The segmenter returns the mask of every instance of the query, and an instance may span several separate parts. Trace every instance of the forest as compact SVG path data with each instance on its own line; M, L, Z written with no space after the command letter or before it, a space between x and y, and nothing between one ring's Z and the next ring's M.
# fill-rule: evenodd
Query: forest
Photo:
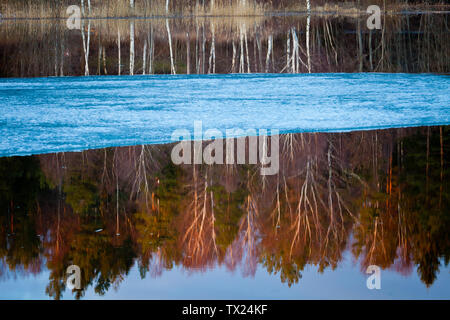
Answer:
M0 30L0 77L74 76L87 75L205 74L222 73L308 73L331 72L423 72L446 73L450 70L450 32L447 14L383 15L381 30L369 30L366 25L366 16L292 16L230 17L171 19L159 19L82 20L81 30L69 30L64 19L49 23L45 21L3 21Z

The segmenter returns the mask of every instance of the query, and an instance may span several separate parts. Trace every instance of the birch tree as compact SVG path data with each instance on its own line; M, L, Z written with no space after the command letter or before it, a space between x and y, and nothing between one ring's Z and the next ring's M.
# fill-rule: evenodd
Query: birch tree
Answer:
M308 11L307 19L306 38L306 43L307 61L307 65L308 73L311 73L311 67L310 48L310 27L311 13L310 0L306 0L307 4L307 13Z
M169 22L167 18L166 20L166 27L168 35L169 48L170 52L171 71L171 74L176 74L176 72L174 64L173 50L172 45L171 33L170 31Z
M215 35L214 24L211 24L211 28L212 36L210 53L209 64L208 73L215 73L215 63L216 59L215 54Z
M272 53L273 37L271 33L268 38L268 47L267 51L266 60L265 72L268 73L269 71L270 59L271 51Z
M239 73L244 73L245 62L244 53L244 37L243 28L244 27L240 26L240 56L239 69Z
M134 21L131 21L130 24L130 75L134 75L135 54L135 38Z
M154 60L154 36L153 25L151 21L150 23L150 27L149 44L150 48L149 49L149 74L153 74L154 70L153 66Z
M81 27L81 31L83 46L84 55L85 65L85 76L88 76L89 74L89 54L90 36L90 28L91 22L89 21L88 20L87 38L85 34L84 20L82 20Z
M186 32L186 52L186 74L190 74L190 37L189 32Z
M118 48L118 75L121 75L121 45L120 34L120 30L118 26L118 32L117 30L118 34L117 42Z
M142 74L145 75L146 73L146 66L147 50L147 40L144 40L143 57L143 69Z

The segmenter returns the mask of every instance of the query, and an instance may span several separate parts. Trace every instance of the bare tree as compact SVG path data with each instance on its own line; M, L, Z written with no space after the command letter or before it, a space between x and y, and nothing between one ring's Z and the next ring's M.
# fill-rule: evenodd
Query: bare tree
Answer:
M118 26L118 37L117 41L118 49L118 75L121 75L121 45L120 34L120 30Z
M306 0L307 2L307 9L308 13L307 18L306 39L307 60L307 65L308 73L311 73L311 66L310 47L310 25L311 15L310 0Z
M142 74L145 75L146 73L146 66L147 50L147 40L144 40L143 57L143 69Z
M187 43L186 50L187 50L186 55L186 74L190 74L190 37L189 32L186 32L186 45Z
M134 27L135 27L134 21L130 21L130 75L134 75L135 56L135 31Z
M265 72L267 73L269 72L270 56L272 51L273 41L273 37L271 33L268 38L268 47L267 51L266 60Z
M236 45L234 39L232 41L232 51L233 49L232 59L231 72L233 73L237 72L235 70L236 53L237 53Z
M148 38L150 48L149 49L149 74L153 74L154 70L153 66L154 60L154 37L153 24L154 23L150 22L150 29L149 40Z
M89 74L89 54L90 36L91 23L92 22L88 21L87 35L87 39L86 40L84 24L84 20L82 20L81 27L81 31L83 46L84 55L85 65L85 76L88 76Z
M172 45L172 41L171 34L170 30L169 23L168 19L166 19L166 27L168 35L169 48L170 52L171 70L171 74L176 74L176 72L174 64L173 50Z
M241 25L240 28L240 60L239 69L239 73L244 73L244 68L245 64L244 57L244 38L243 29Z
M214 25L212 22L211 27L212 36L210 53L209 62L208 73L215 73L215 60L216 62L215 53L215 34Z

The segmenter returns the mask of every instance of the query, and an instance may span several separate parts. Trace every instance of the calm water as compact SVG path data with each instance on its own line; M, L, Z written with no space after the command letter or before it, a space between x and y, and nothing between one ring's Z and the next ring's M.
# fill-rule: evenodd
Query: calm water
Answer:
M450 122L450 59L448 13L434 14L386 15L381 30L367 30L365 16L295 15L213 18L159 19L105 19L83 20L81 30L67 30L65 20L2 20L0 26L0 242L0 299L310 299L314 298L337 299L448 299L450 295L449 240L450 230L449 164ZM175 129L187 129L192 135L194 121L202 121L203 129L279 129L279 171L269 176L260 176L261 164L205 165L175 165L171 160L171 135ZM82 291L72 291L66 288L66 268L71 265L80 266ZM381 290L369 290L366 285L368 265L381 267Z
M0 228L1 268L1 298L155 298L288 298L448 298L450 294L449 279L449 192L448 147L450 126L440 126L340 133L304 133L281 135L280 140L280 171L274 176L260 176L259 165L174 165L170 159L171 145L146 145L34 156L0 158L1 204ZM72 263L81 267L83 290L73 293L65 289L65 270ZM382 290L367 290L365 268L371 264L381 267Z

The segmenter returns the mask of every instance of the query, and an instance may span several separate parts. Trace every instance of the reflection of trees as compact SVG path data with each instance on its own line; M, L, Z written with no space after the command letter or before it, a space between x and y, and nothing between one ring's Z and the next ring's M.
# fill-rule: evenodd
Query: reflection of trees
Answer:
M50 24L45 21L19 21L4 24L4 36L0 41L3 62L0 66L0 76L86 75L93 74L88 70L103 70L103 74L125 74L149 73L187 73L191 63L195 61L196 73L262 72L285 73L330 72L449 72L449 53L448 28L445 14L383 15L382 30L368 30L365 25L366 16L321 16L309 14L305 16L245 17L217 17L209 19L195 17L195 23L190 19L155 19L130 21L118 19L82 20L82 27L80 31L67 30L64 19ZM190 42L195 41L195 54L190 55ZM101 36L101 41L91 41L91 37ZM121 44L130 49L125 52L121 50Z
M418 272L423 282L428 286L434 282L442 260L447 265L449 258L449 238L448 233L450 218L448 214L448 189L444 190L443 183L448 175L448 169L443 171L444 166L441 160L444 156L441 146L448 141L448 127L443 134L437 129L433 128L430 133L429 129L425 132L420 131L397 142L395 149L386 162L384 172L380 172L381 180L378 184L373 183L365 188L362 198L360 218L355 226L355 242L353 250L355 255L363 258L363 266L376 264L386 268L394 266L404 272L409 272L414 264L418 265Z
M86 151L79 153L62 153L32 157L0 159L1 214L0 219L0 275L6 276L8 272L39 273L44 262L51 273L46 294L59 299L65 289L65 271L70 264L81 266L84 288L92 286L99 295L120 284L136 261L143 278L148 272L154 277L176 265L195 272L221 263L231 270L240 267L245 275L253 275L259 263L271 273L278 273L282 281L290 285L298 282L306 265L315 265L319 272L337 267L345 249L351 245L353 255L360 261L362 270L373 264L407 273L415 266L423 282L429 286L435 279L442 262L448 263L449 255L449 190L445 182L448 177L447 158L444 150L449 141L447 128L402 129L332 134L289 134L281 136L280 172L275 176L261 177L257 165L173 165L169 159L171 146L139 146ZM80 291L75 296L82 297L85 291Z
M13 158L0 158L0 209L2 213L0 217L0 274L6 271L6 267L19 274L36 274L40 272L43 262L41 255L41 235L38 234L40 212L36 199L40 188L43 187L43 177L39 167L38 161L34 158L13 157ZM39 214L32 214L34 212Z

